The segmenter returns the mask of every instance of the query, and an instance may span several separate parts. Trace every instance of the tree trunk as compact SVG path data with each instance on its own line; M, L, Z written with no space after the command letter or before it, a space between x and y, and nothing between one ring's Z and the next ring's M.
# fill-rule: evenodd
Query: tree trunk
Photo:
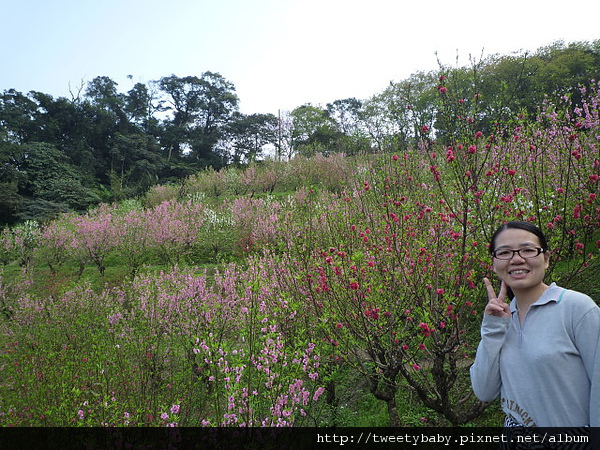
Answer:
M390 427L401 427L402 425L400 422L397 410L396 399L394 394L391 398L386 401L387 405L388 413L390 421Z

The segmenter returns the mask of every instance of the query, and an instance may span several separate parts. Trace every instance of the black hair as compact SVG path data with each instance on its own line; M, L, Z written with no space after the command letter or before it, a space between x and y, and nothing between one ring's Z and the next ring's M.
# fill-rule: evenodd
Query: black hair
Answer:
M490 241L489 250L492 255L495 250L496 246L496 240L498 235L502 232L508 229L519 229L527 231L537 236L539 240L541 248L546 252L548 248L547 240L543 232L535 225L529 222L521 221L511 221L502 225L496 230L492 236Z

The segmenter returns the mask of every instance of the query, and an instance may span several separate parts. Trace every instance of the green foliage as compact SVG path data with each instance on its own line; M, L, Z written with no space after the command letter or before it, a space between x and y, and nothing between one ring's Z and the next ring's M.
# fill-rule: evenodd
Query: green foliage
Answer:
M479 281L490 272L486 243L499 222L514 219L533 221L546 232L552 251L548 279L596 296L600 221L597 137L600 98L595 84L558 96L561 76L572 81L595 66L596 49L558 44L531 57L493 58L462 68L440 67L440 73L418 73L364 102L353 99L335 102L324 109L308 104L279 119L277 130L272 116L238 116L233 85L212 72L199 77L165 77L157 83L165 95L159 102L140 84L125 95L105 76L89 84L84 99L55 99L40 93L4 92L0 106L0 168L7 191L0 202L2 217L8 222L20 217L40 219L1 230L0 261L5 267L0 283L0 422L4 425L242 425L410 426L459 424L499 425L499 405L486 409L471 393L467 372L475 350L485 294ZM551 94L546 101L516 100L522 88ZM276 145L277 158L256 161L263 142ZM100 201L94 191L116 204L103 203L83 215L67 211ZM544 85L533 75L544 68L549 81ZM152 117L159 111L172 114L162 122ZM221 167L232 156L237 166Z
M105 76L96 77L71 98L56 98L40 92L21 93L9 88L0 97L0 175L3 191L0 201L0 223L5 224L29 219L42 220L63 209L82 210L101 201L117 201L142 195L155 184L177 183L211 166L216 170L232 165L238 168L272 155L278 162L298 156L331 155L337 153L356 155L391 151L418 146L423 125L430 125L437 141L449 145L458 139L457 132L464 127L464 119L477 120L478 130L486 134L509 133L520 113L529 122L534 121L544 96L554 101L568 92L575 107L580 107L582 99L578 86L591 87L590 79L597 78L600 59L597 42L555 42L534 52L490 56L460 68L440 62L439 70L430 72L417 71L406 79L392 82L383 91L363 100L352 98L336 100L324 107L308 104L277 114L240 114L234 85L217 73L207 71L199 76L167 76L147 84L137 83L126 93L119 92L117 83ZM237 183L236 193L244 186Z

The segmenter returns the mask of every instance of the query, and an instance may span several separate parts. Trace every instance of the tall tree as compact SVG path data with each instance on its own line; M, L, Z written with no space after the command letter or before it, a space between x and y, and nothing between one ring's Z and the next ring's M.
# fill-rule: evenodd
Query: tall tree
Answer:
M239 113L235 113L226 127L226 145L229 150L229 154L232 163L238 165L246 162L250 162L261 156L264 147L269 144L275 147L277 142L278 120L273 114L256 114L246 115Z
M327 104L327 113L336 124L341 134L338 139L336 147L342 152L348 155L352 155L370 151L371 145L367 133L362 125L363 106L363 102L354 98L336 100L331 103Z
M125 103L125 110L128 116L130 122L139 126L141 131L151 133L156 127L158 121L154 115L161 108L155 102L155 93L151 91L147 85L143 83L136 83L128 92L124 99Z
M165 111L172 111L172 119L165 124L165 131L163 137L164 144L168 149L168 160L173 157L180 158L185 155L196 160L200 165L209 165L217 160L214 149L222 134L222 128L229 120L232 114L237 110L239 101L233 84L217 73L206 72L199 78L194 76L180 77L173 75L161 78L158 82L159 87L166 94Z
M36 120L38 104L28 96L21 93L13 89L9 89L3 93L0 99L0 130L4 131L2 137L5 141L19 144L25 142L36 139L37 127Z
M331 152L335 152L334 144L341 135L334 120L327 114L326 110L309 104L306 104L293 110L291 114L293 127L292 132L293 145L295 152L308 156L320 153L326 155Z

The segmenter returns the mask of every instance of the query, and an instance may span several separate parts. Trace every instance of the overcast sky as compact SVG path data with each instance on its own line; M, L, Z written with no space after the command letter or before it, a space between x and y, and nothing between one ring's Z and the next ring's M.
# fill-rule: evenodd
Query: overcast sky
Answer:
M0 92L12 88L24 93L34 90L57 96L69 96L69 90L100 76L107 76L117 82L120 92L127 92L135 82L145 82L173 74L178 76L199 75L206 71L217 72L234 84L244 113L275 113L309 103L317 105L351 97L366 99L381 91L392 81L401 81L417 71L436 69L438 56L443 64L467 64L470 55L508 54L520 51L532 51L559 40L568 42L600 40L600 1L554 2L546 0L444 0L414 1L390 0L0 0L0 47L1 51Z

